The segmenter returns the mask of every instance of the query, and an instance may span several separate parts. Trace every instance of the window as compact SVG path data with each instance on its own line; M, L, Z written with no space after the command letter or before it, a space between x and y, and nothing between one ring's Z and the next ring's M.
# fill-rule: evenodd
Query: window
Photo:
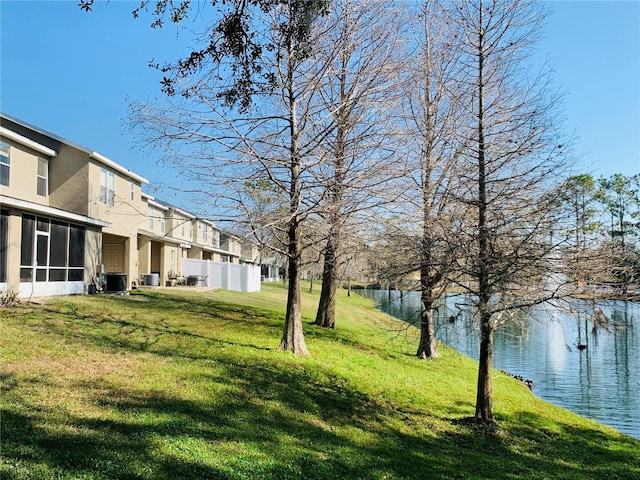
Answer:
M183 238L185 235L185 223L183 220L181 227L181 234Z
M208 226L205 224L203 227L203 241L206 243L208 240Z
M10 185L10 145L4 142L0 142L0 185L6 186Z
M85 231L83 227L71 225L69 227L69 252L68 263L69 267L84 267L85 237Z
M37 281L42 282L83 281L84 274L85 229L65 222L29 215L23 215L22 226L20 281L25 282Z
M100 202L106 205L112 206L114 205L115 191L115 174L103 168L100 172Z
M50 242L51 244L49 260L49 266L60 267L65 267L68 263L68 259L67 255L68 251L68 225L57 221L52 221L51 224Z
M164 212L162 212L160 218L160 233L165 233L165 221Z
M131 201L134 201L135 199L135 185L132 181L131 183L130 198Z
M154 226L154 211L153 207L149 207L149 220L150 218L149 226L150 230L152 230L153 232Z
M33 256L35 232L35 217L27 215L23 215L22 222L21 260L20 279L22 281L31 281L32 279L34 262ZM25 265L25 269L21 267Z
M41 196L48 196L48 188L49 166L49 160L42 158L38 158L37 183L37 194Z

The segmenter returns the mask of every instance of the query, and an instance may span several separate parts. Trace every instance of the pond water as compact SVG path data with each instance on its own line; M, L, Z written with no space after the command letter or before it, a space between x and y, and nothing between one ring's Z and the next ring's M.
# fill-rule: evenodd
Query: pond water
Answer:
M582 415L613 427L626 434L640 439L640 303L619 301L601 302L596 305L605 315L605 322L595 329L592 321L593 303L576 300L571 302L572 314L565 309L549 306L531 308L527 314L499 328L495 333L493 367L534 381L534 394L548 401ZM478 358L478 331L476 323L456 307L466 303L463 296L449 296L438 311L436 334L440 341L475 359ZM368 289L355 291L360 295L373 299L381 310L410 323L416 323L420 306L420 292L404 292Z

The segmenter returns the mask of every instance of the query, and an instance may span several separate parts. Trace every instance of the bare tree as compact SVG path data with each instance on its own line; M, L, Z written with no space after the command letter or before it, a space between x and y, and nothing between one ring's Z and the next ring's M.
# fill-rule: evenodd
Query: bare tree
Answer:
M415 273L420 264L420 227L414 222L408 222L404 210L401 215L384 210L374 223L375 227L369 233L370 248L376 253L371 260L373 264L371 270L380 288L395 289L413 289L417 287L419 282L415 281Z
M389 199L383 193L385 183L396 174L395 149L390 141L393 127L390 121L391 106L397 97L395 93L399 68L402 60L401 54L399 14L386 2L375 0L336 0L331 3L331 11L315 25L321 39L313 57L317 67L323 69L325 73L317 87L317 100L327 113L317 126L318 135L325 138L322 164L316 171L317 183L321 185L323 201L321 214L327 225L327 236L323 251L322 289L315 324L332 329L335 325L335 300L343 231L356 214Z
M220 86L192 78L193 85L188 87L190 96L165 106L137 105L133 112L134 123L139 126L145 143L165 149L168 162L179 169L188 189L211 209L245 214L259 205L258 215L248 217L249 221L260 219L268 222L255 221L250 227L258 238L263 228L272 233L284 230L282 240L287 261L288 292L285 322L280 348L298 354L308 355L302 329L301 310L301 294L303 223L314 210L318 200L313 195L318 189L310 172L317 163L316 153L322 140L312 131L313 121L321 115L314 103L315 86L324 72L308 60L314 41L308 36L301 38L297 30L301 28L312 29L304 22L312 22L304 3L292 0L272 9L267 17L259 20L263 25L262 33L273 49L261 59L264 70L272 72L271 87L250 109L237 112L219 104ZM277 248L277 242L271 242L271 248Z
M479 320L480 332L479 366L475 418L483 422L493 422L492 358L494 333L497 327L526 307L549 300L558 295L560 282L551 273L560 266L557 245L550 239L549 230L557 213L557 198L547 192L556 192L554 182L562 176L566 142L560 139L556 126L559 98L552 88L549 71L544 69L532 77L527 75L528 57L544 20L543 6L535 0L465 0L456 2L449 9L449 21L461 31L459 61L464 74L458 80L467 93L458 106L468 112L468 127L461 142L467 145L460 172L463 188L457 191L460 217L466 223L456 256L462 275L459 285L467 290Z
M460 67L456 61L459 53L458 32L455 26L446 21L446 6L437 0L427 0L416 10L411 23L416 49L404 82L404 99L402 111L405 122L405 141L408 157L414 167L413 174L407 177L411 182L406 200L418 211L414 214L423 221L419 257L421 301L420 324L420 338L417 354L419 358L439 358L435 336L434 313L436 303L446 292L454 263L447 237L455 236L456 226L452 209L451 194L458 180L456 166L462 148L455 135L462 117L457 104L463 94L456 91L457 85L455 81Z

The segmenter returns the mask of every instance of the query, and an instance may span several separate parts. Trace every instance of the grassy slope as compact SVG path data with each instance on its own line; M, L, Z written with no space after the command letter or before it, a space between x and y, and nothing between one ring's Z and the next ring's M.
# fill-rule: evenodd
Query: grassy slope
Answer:
M476 363L442 346L443 359L425 362L414 358L415 331L401 330L400 323L376 311L369 301L356 296L339 298L337 330L327 331L308 324L313 317L318 295L305 295L303 312L310 358L300 358L276 350L283 324L285 293L280 285L266 285L261 293L147 291L128 296L88 296L56 299L44 304L1 309L2 439L1 478L6 479L38 478L47 479L276 479L561 478L640 478L640 442L539 400L520 383L495 372L495 411L501 426L490 429L465 421L473 412Z

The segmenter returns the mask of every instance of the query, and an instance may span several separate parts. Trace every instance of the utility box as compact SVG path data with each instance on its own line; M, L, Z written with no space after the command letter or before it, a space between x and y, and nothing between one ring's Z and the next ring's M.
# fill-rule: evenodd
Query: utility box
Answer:
M126 292L127 288L127 273L107 273L103 274L105 278L105 293L121 293Z
M159 286L160 282L159 273L151 273L149 274L144 274L142 275L142 279L143 285L148 286Z

